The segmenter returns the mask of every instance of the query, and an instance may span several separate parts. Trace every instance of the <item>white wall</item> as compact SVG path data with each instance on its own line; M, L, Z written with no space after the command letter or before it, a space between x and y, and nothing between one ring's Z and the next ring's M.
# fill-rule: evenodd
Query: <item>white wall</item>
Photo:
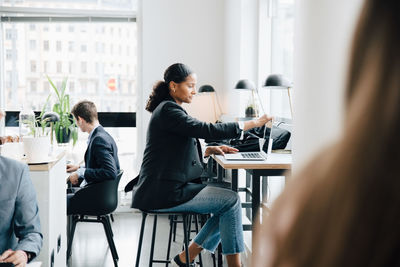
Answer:
M138 115L138 153L140 158L144 147L145 135L150 114L143 111L148 97L155 82L162 79L164 71L169 65L178 62L184 63L191 67L198 75L198 86L207 83L218 89L224 86L224 20L224 1L206 0L142 0L139 4L138 30L140 43L139 50L141 57L139 64L141 70L139 74L138 91L143 94L139 96Z
M235 83L242 78L257 80L257 68L258 60L257 56L258 42L257 36L258 6L258 1L236 0L139 0L138 21L138 51L139 57L138 68L138 96L139 100L137 116L138 138L138 162L141 162L142 153L145 145L145 137L150 114L143 110L154 83L163 78L163 72L170 65L177 62L187 63L198 75L198 86L205 84L211 84L216 90L224 113L233 114L237 109L239 94L232 93Z
M296 5L295 69L294 94L294 137L293 144L295 168L305 162L307 158L329 141L338 136L342 129L343 113L343 95L348 63L349 49L356 20L357 20L362 0L338 0L334 1L328 0L297 0Z

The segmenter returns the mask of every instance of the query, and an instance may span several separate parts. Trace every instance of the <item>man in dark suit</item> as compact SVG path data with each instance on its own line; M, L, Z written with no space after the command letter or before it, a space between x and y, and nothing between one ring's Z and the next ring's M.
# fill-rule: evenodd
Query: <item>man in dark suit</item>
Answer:
M84 132L89 133L88 142L88 146L84 156L85 166L67 165L67 172L72 172L68 179L72 185L83 187L92 183L96 183L108 180L116 179L120 168L118 157L118 152L116 144L114 140L104 129L99 123L96 106L93 102L84 100L76 104L73 108L71 112L74 116L77 122L78 127ZM68 204L70 199L73 198L74 193L72 192L67 195L67 214L68 212Z

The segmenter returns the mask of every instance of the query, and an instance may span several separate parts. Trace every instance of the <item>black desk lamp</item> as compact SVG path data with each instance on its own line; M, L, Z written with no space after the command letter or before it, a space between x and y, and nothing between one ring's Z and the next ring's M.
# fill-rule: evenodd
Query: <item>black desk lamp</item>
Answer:
M234 88L234 89L243 90L250 90L252 94L251 97L251 102L246 108L245 113L246 117L258 117L258 110L256 106L254 92L256 91L256 87L254 83L250 80L246 79L242 79L237 82Z
M210 85L203 85L199 87L198 92L198 93L211 92L215 92L214 88Z
M60 120L60 118L58 114L54 112L47 112L43 114L42 120L45 120L50 123L51 131L51 145L53 145L53 126L54 122L56 122Z
M288 93L290 109L292 118L293 118L293 113L291 100L290 89L292 87L292 83L287 80L283 75L279 74L272 74L268 76L264 84L264 87L266 87L270 89L286 89Z

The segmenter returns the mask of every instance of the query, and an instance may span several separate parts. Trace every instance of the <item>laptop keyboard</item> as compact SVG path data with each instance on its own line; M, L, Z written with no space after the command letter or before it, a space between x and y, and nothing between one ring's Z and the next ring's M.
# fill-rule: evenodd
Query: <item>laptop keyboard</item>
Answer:
M252 152L248 152L250 153L243 153L242 156L244 158L260 158L260 154L257 152L252 153L254 152Z

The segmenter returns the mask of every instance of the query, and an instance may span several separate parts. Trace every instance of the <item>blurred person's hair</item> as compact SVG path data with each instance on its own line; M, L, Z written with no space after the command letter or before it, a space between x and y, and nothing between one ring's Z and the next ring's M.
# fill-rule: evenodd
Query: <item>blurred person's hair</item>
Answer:
M94 103L90 101L86 100L83 100L74 105L74 106L71 111L72 114L77 118L78 116L82 118L87 122L89 123L93 123L94 121L98 120L98 115L96 107Z
M255 235L257 239L253 246L253 266L283 266L287 267L302 266L312 267L363 266L400 266L400 177L400 130L400 0L366 0L356 30L353 43L350 67L348 75L346 105L347 117L343 134L338 142L322 151L309 162L291 181L284 192L274 204L269 216L264 216L262 226L257 227Z

